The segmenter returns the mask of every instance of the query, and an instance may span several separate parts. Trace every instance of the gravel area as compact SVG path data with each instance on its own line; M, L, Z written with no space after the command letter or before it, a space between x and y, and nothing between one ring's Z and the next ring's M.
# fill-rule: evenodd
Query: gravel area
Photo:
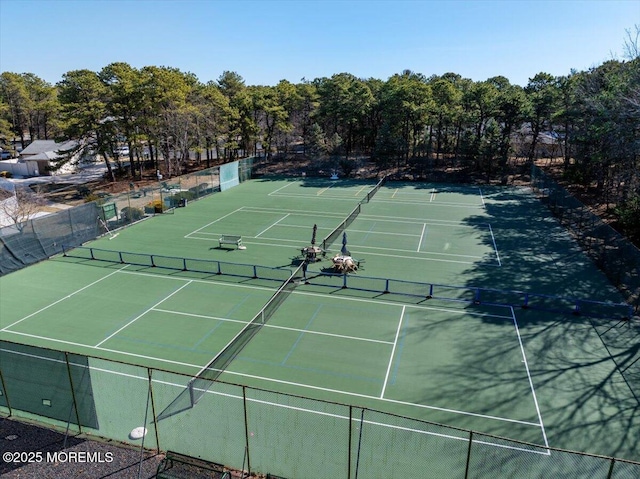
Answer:
M145 451L141 470L140 467L140 450L121 446L111 442L100 442L77 437L66 437L59 432L0 417L0 476L4 479L65 479L69 478L88 479L106 478L113 479L146 479L155 477L156 470L163 456Z

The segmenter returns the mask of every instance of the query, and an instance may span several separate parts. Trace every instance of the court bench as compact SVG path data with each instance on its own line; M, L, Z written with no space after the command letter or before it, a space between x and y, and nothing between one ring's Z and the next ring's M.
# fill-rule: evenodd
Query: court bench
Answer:
M225 244L235 244L238 248L243 245L242 244L242 237L238 235L222 235L219 240L220 246L221 247Z
M159 464L156 473L156 478L165 479L183 479L208 478L229 479L233 476L221 465L216 463L206 461L177 453L168 450L166 454Z

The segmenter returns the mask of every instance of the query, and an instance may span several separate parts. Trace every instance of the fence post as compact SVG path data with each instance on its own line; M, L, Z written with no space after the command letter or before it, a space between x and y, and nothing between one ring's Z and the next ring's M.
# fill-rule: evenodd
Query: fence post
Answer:
M67 368L69 383L70 384L72 400L76 418L76 425L77 423L79 433L82 433L82 430L79 417L78 409L77 405L72 377L69 363L68 352L64 352L65 357L65 361Z
M470 462L471 453L473 438L473 431L469 431L469 442L465 471L465 479L468 479L469 474Z
M351 471L352 439L352 424L353 420L352 419L353 407L351 404L349 407L349 414L348 437L348 459L347 464L348 468L347 475L347 479L350 479L351 475Z
M362 439L364 420L364 414L365 410L363 407L361 410L360 427L358 443L357 455L355 471L355 475L354 479L358 479L358 472L359 466L360 454Z
M610 467L608 472L607 479L610 479L614 476L612 476L614 468L615 460L615 458L611 458L611 460Z
M251 473L250 459L249 440L248 417L247 410L246 386L242 386L243 406L244 415L245 435L245 442L247 465L247 471L250 477Z
M2 370L0 367L0 383L2 387L2 391L4 394L5 399L7 404L7 408L9 409L9 417L13 416L12 415L12 412L9 399L8 393L6 387L6 385L2 374Z
M142 465L144 458L144 447L147 429L148 419L149 405L152 400L151 385L151 379L148 368L147 370L148 378L147 396L146 399L144 421L143 426L145 431L142 436L141 440L140 449L140 457L138 465L138 478L140 478L142 473ZM156 448L157 446L157 434L156 436ZM151 414L154 415L153 409Z
M147 368L149 384L149 391L151 402L153 421L155 431L156 441L156 446L158 451L162 450L161 449L159 439L159 433L158 429L159 423L157 420L155 405L152 386L152 368Z

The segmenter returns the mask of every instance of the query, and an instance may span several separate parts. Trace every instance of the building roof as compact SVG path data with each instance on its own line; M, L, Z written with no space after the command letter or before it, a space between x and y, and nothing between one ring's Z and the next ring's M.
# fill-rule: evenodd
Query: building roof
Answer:
M28 156L33 160L33 155L37 155L46 154L46 156L40 156L35 159L54 159L58 157L57 151L73 149L77 144L77 142L73 140L66 141L58 144L55 140L35 140L25 148L21 153L21 157Z

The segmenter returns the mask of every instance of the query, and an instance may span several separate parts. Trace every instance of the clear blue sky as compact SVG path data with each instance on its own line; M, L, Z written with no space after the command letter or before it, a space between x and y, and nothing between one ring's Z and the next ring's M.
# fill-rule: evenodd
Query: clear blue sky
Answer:
M612 58L622 59L626 31L640 24L640 0L462 1L292 0L288 1L142 0L0 0L0 71L30 72L51 83L57 83L65 72L78 69L98 71L110 63L124 61L137 68L149 65L174 67L194 74L203 82L217 80L225 69L240 74L248 85L274 85L283 79L296 82L347 72L361 78L377 78L383 80L406 69L429 76L453 72L476 81L503 74L514 84L525 85L537 72L566 76L572 69L585 70Z

